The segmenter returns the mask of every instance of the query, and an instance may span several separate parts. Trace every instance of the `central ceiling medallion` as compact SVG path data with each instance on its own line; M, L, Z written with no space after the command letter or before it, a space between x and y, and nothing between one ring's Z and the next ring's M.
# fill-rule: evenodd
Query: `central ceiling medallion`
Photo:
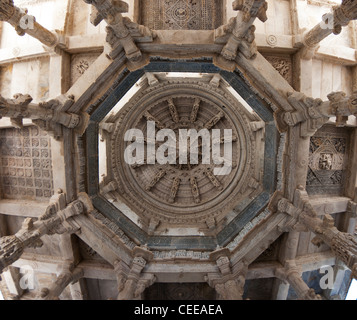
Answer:
M255 137L250 125L253 115L237 100L229 92L192 79L168 81L140 91L115 115L110 117L110 122L114 124L107 147L110 158L108 162L109 171L118 187L114 194L138 215L144 224L149 224L153 219L159 223L190 226L213 219L218 222L242 200L254 174L256 162L255 155ZM165 130L172 133L177 151L175 161L163 164L150 156L149 145L154 149L154 156L168 139L157 140L159 134ZM142 160L128 164L125 157L126 150L138 137L125 141L125 134L133 129L143 133L142 142L145 152ZM192 145L188 141L187 154L187 161L183 163L178 160L183 150L178 150L182 132L191 132L198 132L196 138L198 147L196 153L198 162L192 162L190 155ZM207 141L198 133L210 132L210 140L206 149ZM225 149L231 146L231 159L225 159ZM231 168L224 173L217 174L227 163ZM154 125L155 131L151 137L149 125ZM222 163L214 161L218 151ZM227 140L227 132L231 133Z

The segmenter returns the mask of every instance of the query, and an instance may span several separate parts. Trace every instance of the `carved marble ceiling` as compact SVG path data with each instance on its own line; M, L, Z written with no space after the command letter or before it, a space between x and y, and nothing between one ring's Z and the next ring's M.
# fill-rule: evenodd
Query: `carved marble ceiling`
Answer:
M238 300L243 298L310 299L332 298L332 292L323 291L306 278L326 263L342 274L340 286L348 284L350 275L356 278L357 244L354 236L356 219L356 123L357 105L356 88L349 84L325 96L307 93L304 81L314 78L311 69L327 51L320 52L319 43L332 33L337 34L357 17L355 2L346 0L332 10L333 26L327 29L320 22L305 33L295 27L294 44L284 49L285 36L258 33L256 28L269 20L268 3L263 0L235 0L227 10L222 1L133 1L89 0L68 2L75 9L72 18L78 16L78 7L92 12L82 16L99 29L104 25L106 30L97 36L72 36L63 31L51 32L36 22L31 29L25 24L33 19L10 0L2 0L0 20L11 24L19 35L28 34L44 44L54 73L48 75L59 87L53 100L38 103L24 91L13 98L0 96L0 115L9 119L8 127L0 129L2 212L0 235L0 272L5 271L6 279L14 283L23 262L35 267L39 276L47 268L61 270L52 284L48 282L32 292L15 285L6 295L41 299L72 298L98 297L93 281L110 281L108 286L101 282L104 298L133 299L162 297L162 291L172 298L177 296ZM180 129L232 131L232 170L226 175L213 174L220 165L203 162L203 144L198 149L198 163L170 164L151 163L147 152L142 160L129 164L125 160L125 151L132 142L123 139L130 128L148 132L148 121L153 122L159 130L171 129L177 141ZM23 213L21 222L10 211L26 200L42 214ZM356 63L347 62L340 74L356 72ZM55 263L41 260L55 251ZM298 0L287 12L300 12ZM149 148L149 133L142 137L144 147ZM218 150L224 152L225 142L219 139ZM130 9L134 12L131 20L126 14ZM172 281L191 285L169 285ZM155 152L161 146L154 143ZM269 1L277 6L279 1Z

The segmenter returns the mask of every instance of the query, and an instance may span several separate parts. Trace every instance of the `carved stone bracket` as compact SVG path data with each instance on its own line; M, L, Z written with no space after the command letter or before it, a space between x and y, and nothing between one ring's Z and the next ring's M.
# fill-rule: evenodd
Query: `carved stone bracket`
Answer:
M37 104L32 103L32 98L30 95L16 94L13 99L6 99L0 96L0 117L10 117L12 122L17 127L22 127L22 120L25 118L32 119L34 124L53 135L57 139L62 136L62 126L75 130L79 135L83 134L88 124L89 119L89 115L85 113L80 115L61 111L62 108L66 109L74 103L74 98L70 97L62 102L62 97L48 101L48 102Z
M220 56L216 59L215 63L225 69L231 69L230 65L231 65L230 61L234 61L239 50L249 59L255 58L257 51L254 32L256 28L253 24L255 19L258 18L264 22L267 20L266 12L268 7L266 0L237 0L233 2L233 10L238 11L237 16L231 19L227 25L222 26L215 30L215 41L218 43L224 42L225 44Z
M129 61L134 68L139 68L144 66L149 63L135 43L134 37L144 38L148 41L152 41L154 36L154 35L147 27L139 25L133 22L128 18L122 16L122 13L128 12L128 5L125 1L111 0L83 0L87 3L93 6L91 17L92 24L96 26L104 19L108 24L107 29L107 41L113 50L109 55L113 58L115 58L115 49L119 44L123 47Z
M14 235L0 238L0 273L7 267L19 259L24 251L25 248L30 247L38 248L43 245L41 237L45 235L62 234L68 232L73 232L77 230L78 226L70 222L71 218L81 214L88 210L88 196L82 193L79 200L74 201L61 210L57 211L61 204L59 203L53 203L49 206L44 214L36 221L31 218L27 218L24 222L20 230ZM59 199L62 201L63 197Z
M334 219L329 215L325 215L323 219L319 218L316 212L309 201L308 196L305 190L298 189L295 191L294 202L292 203L283 197L280 193L276 192L273 197L269 205L271 210L286 213L291 216L293 221L306 227L310 231L316 234L316 236L312 241L312 243L318 246L323 242L327 244L338 258L345 263L347 267L353 270L357 263L357 240L353 235L339 231L334 225Z
M37 39L41 42L48 47L55 47L60 45L60 39L59 35L48 30L38 23L36 21L35 17L28 15L27 9L22 9L15 6L13 0L0 0L0 21L4 21L10 23L15 29L17 33L21 36L28 34L33 37Z
M328 101L323 102L321 99L315 99L305 96L303 93L295 92L288 95L288 100L295 109L293 112L282 112L278 111L275 115L279 129L282 131L286 131L287 127L291 127L301 124L301 129L300 133L301 137L310 137L329 120L330 117L336 117L336 126L340 127L345 125L350 115L357 115L357 92L354 93L348 98L344 92L334 92L328 95Z
M155 282L156 278L154 274L143 275L142 272L148 262L152 260L154 254L145 247L135 247L133 250L133 255L134 257L130 268L121 261L116 261L114 268L117 274L119 294L117 300L129 300L140 299L142 294L146 288L150 286Z
M230 261L230 253L229 249L225 248L219 248L210 254L210 260L214 261L219 269L219 273L209 273L205 278L209 285L216 290L222 300L241 300L244 292L245 276L248 270L248 265L243 262L233 268Z

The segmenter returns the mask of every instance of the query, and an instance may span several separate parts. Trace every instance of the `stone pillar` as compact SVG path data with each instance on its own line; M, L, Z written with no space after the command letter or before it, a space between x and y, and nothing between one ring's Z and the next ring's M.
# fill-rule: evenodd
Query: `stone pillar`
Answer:
M13 0L0 0L0 21L4 21L10 23L15 29L19 35L23 36L25 33L39 40L40 42L49 47L54 47L59 44L59 39L56 34L51 32L35 21L35 17L28 15L26 10L21 9L15 6Z
M332 33L337 34L341 32L343 26L347 26L350 21L357 19L357 4L355 0L343 0L341 5L333 8L332 12L324 15L321 22L309 31L304 34L303 39L304 51L303 58L307 59L311 59L315 52L320 42Z
M35 248L43 246L41 239L42 235L50 235L58 233L61 234L72 231L73 227L68 223L71 217L81 214L85 211L85 204L80 200L76 200L68 205L65 209L56 212L55 205L50 205L44 214L36 222L31 218L26 219L23 224L21 229L14 235L0 238L0 274L7 267L19 259L27 246ZM82 193L82 200L86 196Z
M278 269L276 272L277 277L282 280L288 282L292 286L300 300L321 300L321 297L315 293L313 289L308 287L308 286L303 280L301 276L302 272L296 265L295 261L293 260L287 262L284 269Z
M65 270L60 274L56 280L51 286L50 288L43 288L41 291L40 298L39 296L38 300L59 300L59 297L69 284L73 284L77 282L81 278L82 278L84 273L82 268L77 268L73 269L73 266L71 266L66 270Z
M155 282L156 278L154 275L148 275L148 277L143 278L142 272L148 262L151 261L153 257L153 253L145 247L135 247L133 250L133 254L134 256L130 270L126 270L126 268L120 261L115 265L115 269L117 273L119 294L117 298L119 300L129 300L140 299L142 294L146 288L150 286Z
M346 232L352 234L354 234L356 231L357 213L357 203L353 202L354 201L349 201L349 202L346 213L348 217L347 229Z

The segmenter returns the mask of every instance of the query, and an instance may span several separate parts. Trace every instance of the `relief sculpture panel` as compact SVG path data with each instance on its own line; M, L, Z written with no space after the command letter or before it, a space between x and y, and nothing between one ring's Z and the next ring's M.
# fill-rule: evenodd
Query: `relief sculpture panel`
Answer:
M216 0L158 0L141 0L141 23L150 28L156 30L212 30L223 24L223 18L222 1Z
M341 128L335 128L327 126L320 130L311 138L310 143L309 168L307 178L307 192L312 195L318 194L337 195L342 195L344 183L346 178L346 167L347 167L349 136L347 131Z

